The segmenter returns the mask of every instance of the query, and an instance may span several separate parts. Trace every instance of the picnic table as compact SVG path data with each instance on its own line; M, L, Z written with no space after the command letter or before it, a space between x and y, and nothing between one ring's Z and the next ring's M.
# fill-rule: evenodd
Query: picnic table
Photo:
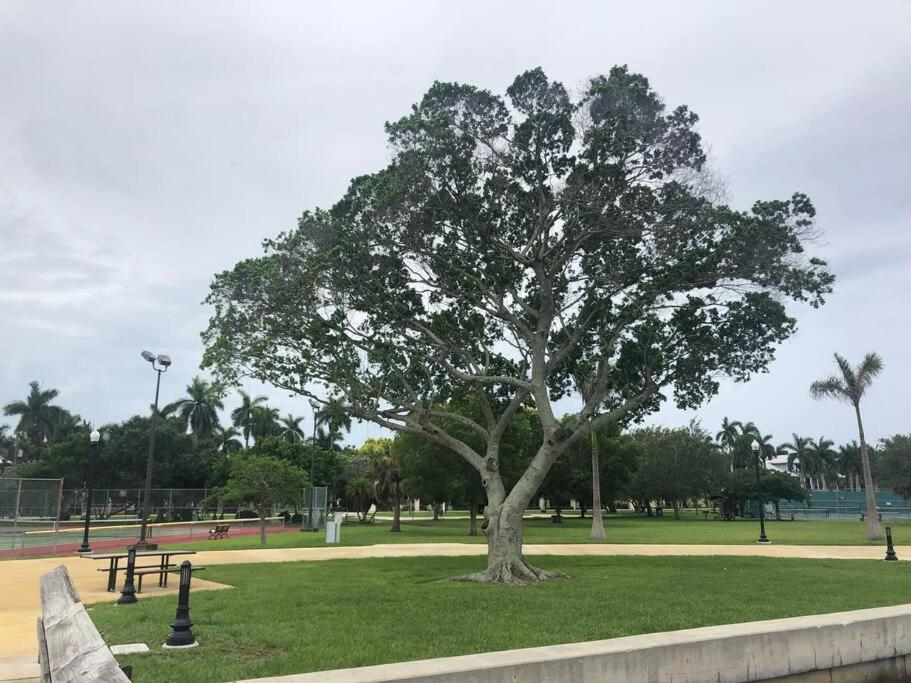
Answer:
M160 572L159 581L159 586L165 586L171 557L175 556L196 554L195 550L136 550L136 558L153 557L160 558L157 568ZM110 593L116 590L116 573L127 568L119 566L120 560L128 557L128 552L117 552L115 553L93 553L81 555L81 557L97 561L109 560L107 589ZM155 565L145 565L139 569L156 569Z

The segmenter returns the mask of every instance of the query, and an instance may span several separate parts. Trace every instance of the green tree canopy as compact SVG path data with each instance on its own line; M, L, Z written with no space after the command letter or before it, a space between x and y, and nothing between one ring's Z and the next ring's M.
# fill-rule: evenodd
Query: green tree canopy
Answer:
M265 455L252 455L235 459L231 466L229 478L218 494L222 501L231 503L252 505L259 513L260 525L260 544L266 545L266 518L273 504L295 504L301 500L302 492L308 482L305 472L290 462Z

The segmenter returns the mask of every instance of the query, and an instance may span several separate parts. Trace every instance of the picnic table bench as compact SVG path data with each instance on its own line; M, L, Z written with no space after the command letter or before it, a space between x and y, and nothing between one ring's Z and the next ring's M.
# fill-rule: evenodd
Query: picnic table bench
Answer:
M159 573L159 586L167 586L167 571L175 566L170 560L173 556L196 554L194 550L156 550L152 551L136 551L136 558L159 557L158 564L140 565L135 566L135 574L140 577L148 574ZM108 580L107 589L110 593L116 590L116 576L117 572L126 570L126 565L120 566L120 560L125 560L128 555L125 551L116 553L93 553L81 555L81 557L97 561L108 560L110 565L97 571L108 572Z
M214 528L210 529L208 533L208 537L210 540L224 538L228 538L228 533L230 529L231 523L225 524L217 524Z
M39 646L39 661L42 683L74 683L78 681L96 681L104 683L122 683L131 680L121 669L84 608L65 566L61 565L40 577L42 616L37 618L37 631Z

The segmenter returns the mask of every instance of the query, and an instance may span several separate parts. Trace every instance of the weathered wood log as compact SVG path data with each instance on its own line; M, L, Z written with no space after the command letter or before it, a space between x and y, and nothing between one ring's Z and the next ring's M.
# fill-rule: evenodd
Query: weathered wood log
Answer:
M122 683L129 680L119 667L114 657L98 632L80 600L66 568L62 565L41 576L41 587L42 617L39 621L46 646L38 653L45 656L50 679L54 683L73 683L89 681L104 683Z

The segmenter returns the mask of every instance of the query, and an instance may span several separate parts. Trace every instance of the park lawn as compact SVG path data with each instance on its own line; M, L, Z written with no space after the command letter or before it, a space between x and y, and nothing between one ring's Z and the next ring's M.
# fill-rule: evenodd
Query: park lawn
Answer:
M628 515L609 515L605 517L606 543L638 544L750 544L756 542L759 531L757 521L724 522L692 518L676 520L669 516L659 518ZM341 545L354 546L391 543L484 543L484 536L468 537L468 519L413 520L403 517L401 533L390 533L391 522L377 519L373 524L361 524L350 518L341 528ZM786 522L767 522L767 534L774 544L799 545L870 545L865 536L865 525L857 520L830 519ZM567 543L593 543L589 537L591 520L565 516L561 524L552 524L549 519L527 518L524 523L524 542L532 544ZM325 533L292 531L269 535L267 547L325 547ZM215 541L194 541L190 544L162 544L162 547L213 550L243 549L259 547L258 536L249 535ZM890 521L896 545L911 544L911 520Z
M569 573L572 578L517 588L445 581L449 577L482 568L480 558L398 558L217 566L206 569L206 579L233 585L234 589L192 593L191 616L200 647L180 652L160 649L177 604L174 595L142 599L134 606L96 605L90 613L109 645L141 642L150 645L150 654L119 657L120 663L134 665L134 681L219 682L247 678L600 639L710 625L831 612L911 602L911 562L847 561L728 557L532 557L536 565Z

